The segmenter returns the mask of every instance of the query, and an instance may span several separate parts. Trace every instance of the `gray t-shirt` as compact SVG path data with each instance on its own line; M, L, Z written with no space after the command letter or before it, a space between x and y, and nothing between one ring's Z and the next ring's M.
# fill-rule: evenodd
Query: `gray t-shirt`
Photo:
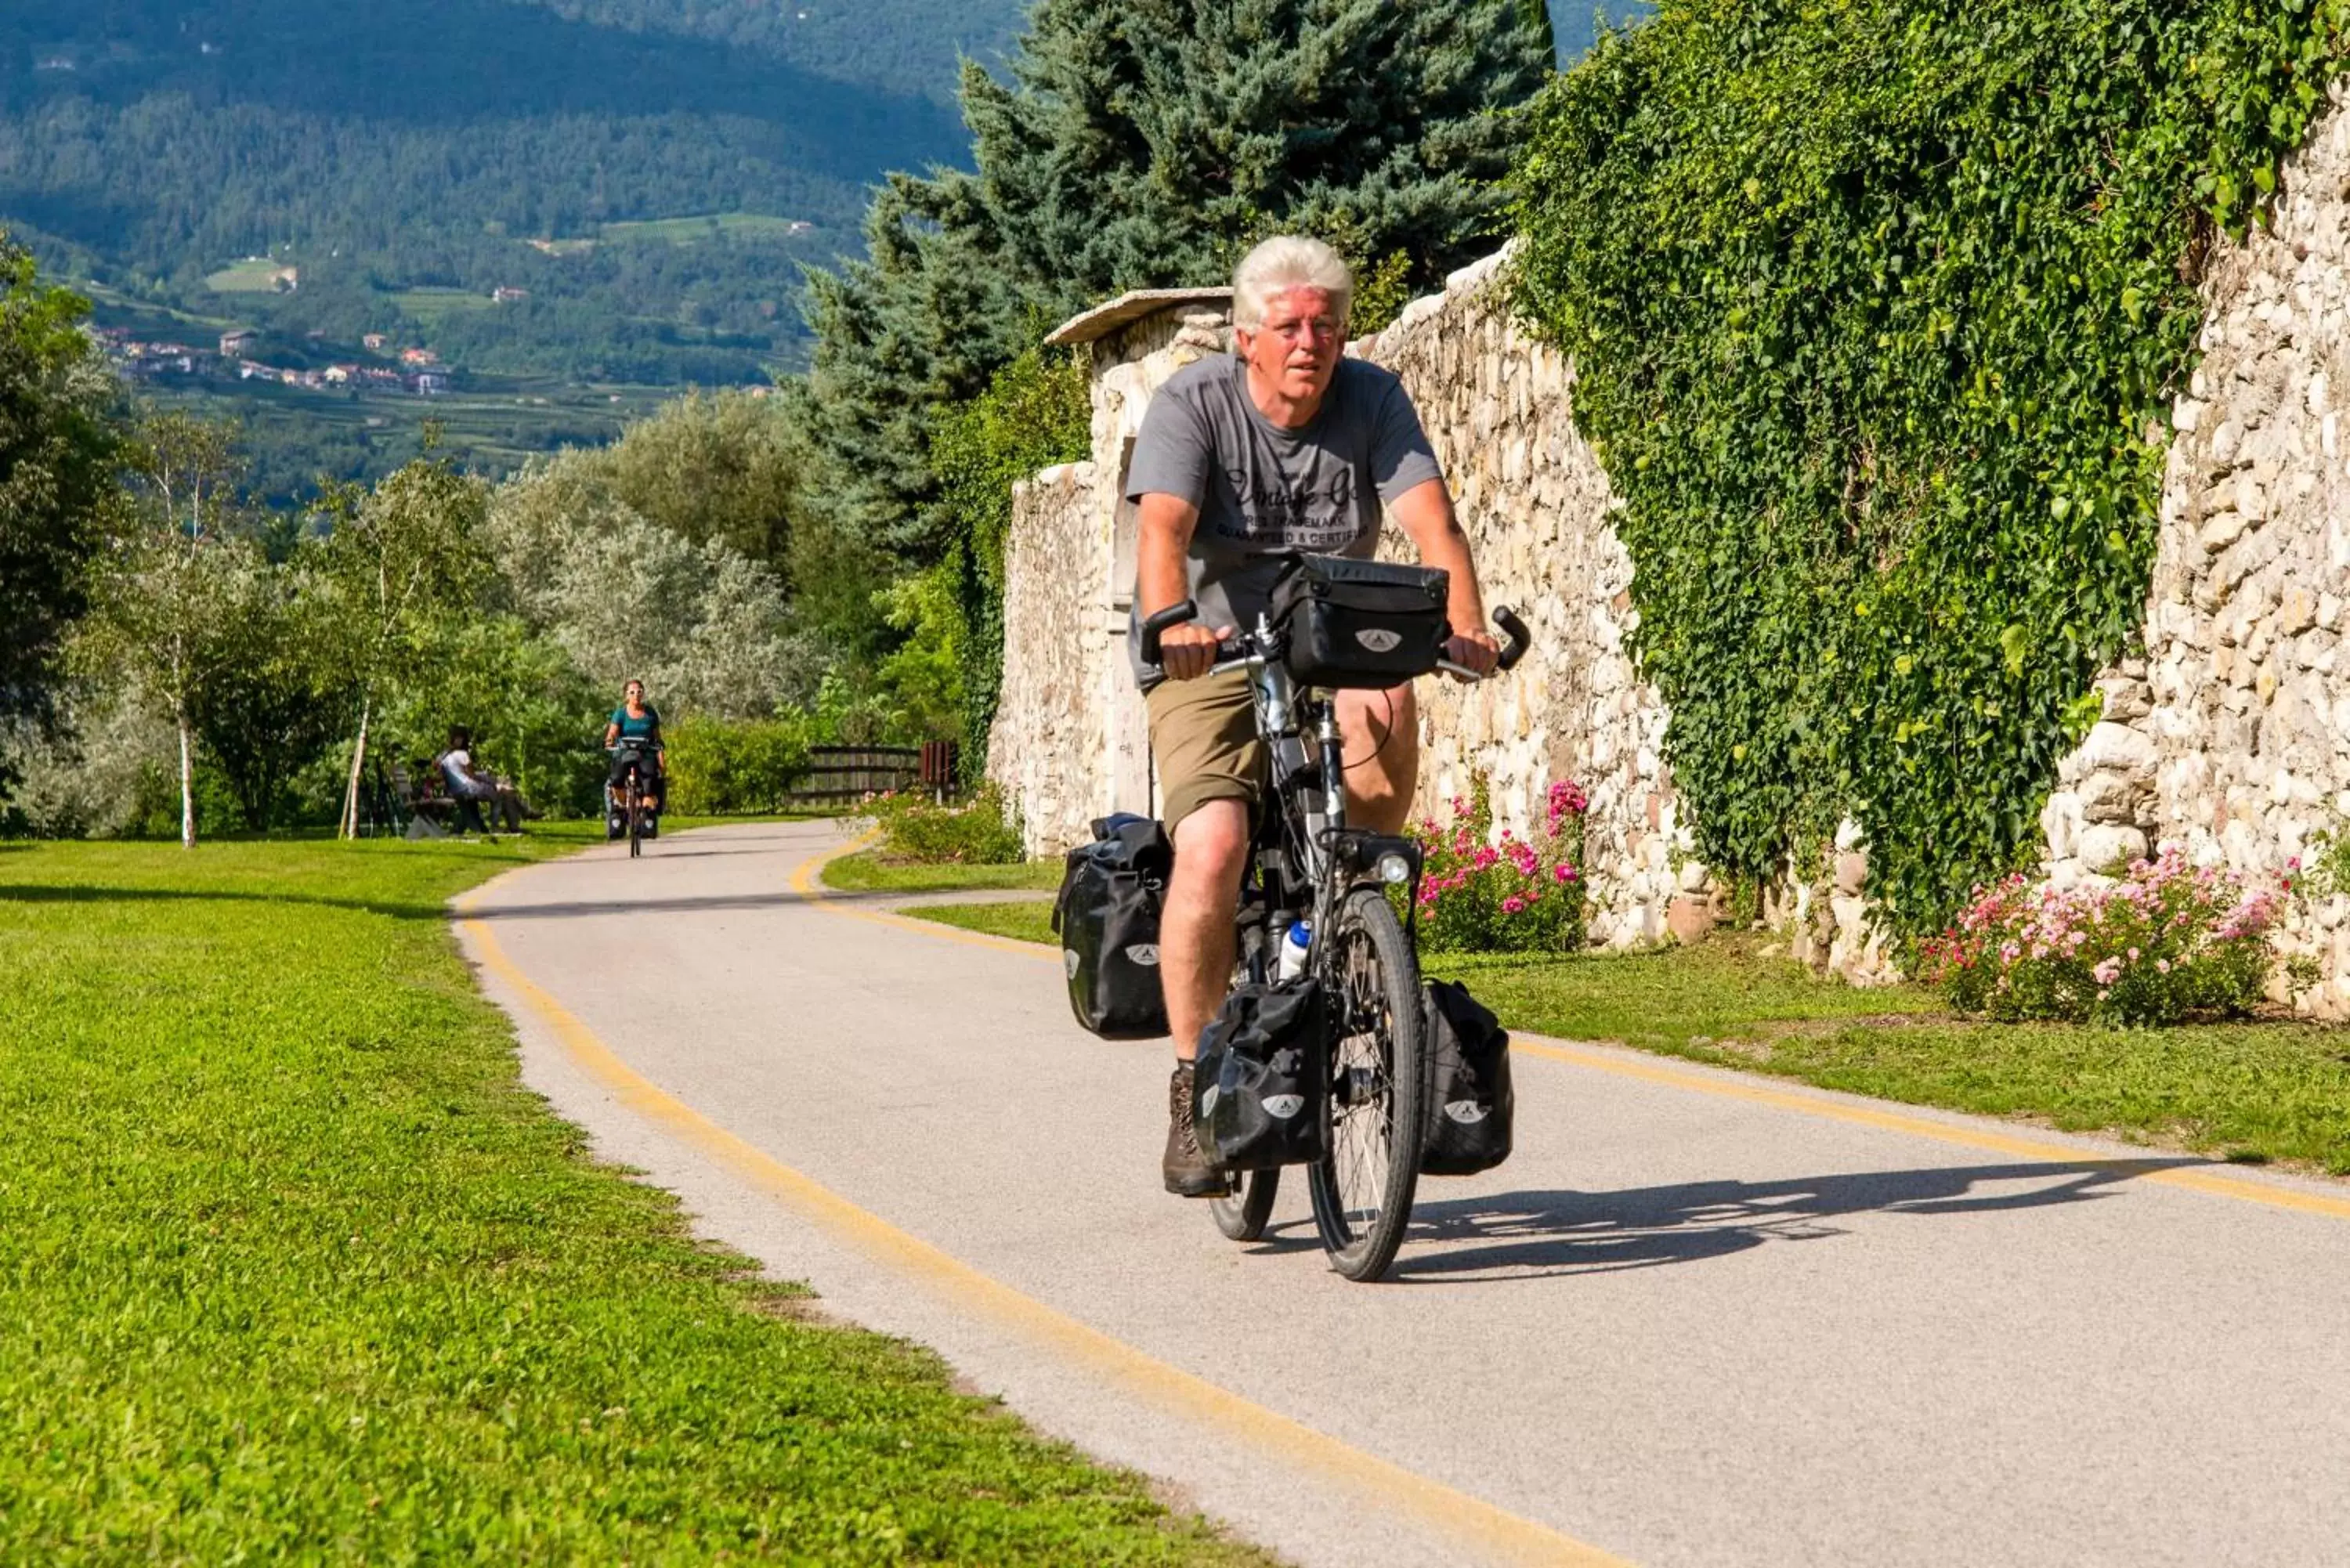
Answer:
M1213 356L1183 368L1166 382L1149 405L1134 448L1124 491L1129 502L1151 493L1176 496L1201 508L1188 561L1190 592L1204 627L1249 629L1267 606L1284 552L1370 557L1377 548L1382 506L1442 473L1409 396L1393 372L1357 358L1341 359L1316 418L1299 431L1284 430L1265 418L1248 393L1245 364L1234 356ZM1147 688L1158 680L1141 663L1138 592L1128 643L1136 678Z

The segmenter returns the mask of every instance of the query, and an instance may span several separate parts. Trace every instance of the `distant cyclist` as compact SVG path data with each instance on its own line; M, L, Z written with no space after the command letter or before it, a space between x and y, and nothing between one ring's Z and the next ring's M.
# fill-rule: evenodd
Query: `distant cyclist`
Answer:
M1242 261L1234 275L1234 354L1201 360L1174 374L1149 404L1132 454L1126 497L1139 506L1135 625L1190 597L1199 618L1164 632L1161 677L1140 665L1139 631L1130 631L1176 856L1163 909L1159 967L1177 1060L1162 1172L1167 1189L1185 1197L1222 1194L1227 1182L1201 1155L1192 1125L1191 1066L1199 1034L1221 1007L1234 961L1234 919L1266 763L1243 671L1207 680L1219 640L1256 624L1287 552L1371 557L1378 542L1383 504L1427 566L1449 572L1451 626L1447 659L1482 674L1497 661L1468 544L1416 409L1394 372L1343 355L1354 280L1332 248L1311 238L1266 240ZM1401 831L1417 784L1417 709L1408 682L1392 690L1336 692L1350 823L1379 833Z
M642 757L640 786L647 797L648 810L657 813L660 808L665 756L659 713L646 700L644 683L639 679L626 682L623 703L610 714L603 744L614 753L607 782L609 815L624 813L629 804L619 797L632 752Z

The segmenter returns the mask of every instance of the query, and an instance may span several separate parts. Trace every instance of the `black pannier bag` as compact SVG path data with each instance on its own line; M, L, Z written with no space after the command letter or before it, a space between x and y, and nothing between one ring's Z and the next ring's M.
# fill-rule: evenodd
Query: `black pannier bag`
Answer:
M1278 985L1243 984L1230 993L1216 1019L1202 1032L1193 1081L1195 1130L1200 1146L1209 1161L1228 1171L1254 1170L1314 1161L1322 1155L1325 1033L1323 994L1318 981L1306 977Z
M1433 1063L1433 1082L1421 1159L1422 1174L1443 1176L1471 1175L1493 1168L1508 1158L1513 1146L1513 1099L1508 1055L1508 1035L1495 1016L1458 984L1432 980L1424 987L1424 1004Z
M1285 660L1292 675L1303 684L1330 688L1387 688L1435 671L1451 630L1447 618L1450 576L1440 569L1341 557L1305 556L1278 581L1272 595L1272 619L1287 636Z
M1164 891L1172 861L1172 847L1161 825L1149 818L1123 815L1096 821L1094 840L1068 851L1063 882L1054 909L1053 928L1060 935L1071 1006L1081 1026L1106 1039L1144 1039L1164 1034L1168 1027L1159 963L1159 926Z

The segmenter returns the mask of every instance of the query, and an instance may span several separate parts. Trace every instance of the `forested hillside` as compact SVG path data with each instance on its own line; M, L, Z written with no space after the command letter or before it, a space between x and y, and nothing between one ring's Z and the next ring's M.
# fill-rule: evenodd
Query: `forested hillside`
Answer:
M235 327L259 333L249 357L285 370L373 362L362 343L430 351L450 376L448 390L557 411L515 439L607 434L632 387L756 382L797 360L799 265L853 249L866 187L888 170L956 159L965 140L950 100L957 50L991 58L1011 34L1017 0L778 6L754 0L120 0L104 6L0 6L0 222L33 245L47 271L95 294L101 322L202 350ZM253 403L247 382L164 362L155 390L224 398L257 417L268 483L304 477L307 445L331 472L377 472L413 446L414 412L400 401L359 419L283 394Z
M997 67L1024 21L1029 0L116 0L85 7L45 1L0 7L0 224L31 246L47 273L92 295L122 366L150 391L242 417L262 490L283 497L324 473L369 479L414 455L424 415L441 419L459 456L495 469L558 441L603 440L664 387L755 384L806 362L800 269L856 254L869 188L888 171L969 162L971 135L954 106L959 58ZM1591 35L1593 6L1565 0L1555 7L1561 53L1580 54ZM235 356L213 352L238 329L256 334Z

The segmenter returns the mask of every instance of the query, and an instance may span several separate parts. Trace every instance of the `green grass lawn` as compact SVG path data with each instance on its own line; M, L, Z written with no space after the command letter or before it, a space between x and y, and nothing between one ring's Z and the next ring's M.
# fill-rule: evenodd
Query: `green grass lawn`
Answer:
M2350 1032L2287 1022L2238 1022L2133 1030L2057 1024L1999 1024L1952 1014L1933 992L1913 986L1863 990L1816 979L1753 936L1727 935L1691 948L1544 961L1433 956L1430 970L1463 981L1513 1026L1567 1038L1603 1039L1896 1101L2043 1122L2066 1130L2104 1133L2251 1162L2277 1161L2350 1174Z
M951 905L905 910L910 916L941 924L1006 938L1052 945L1059 940L1051 929L1052 902L1024 899L998 902Z
M429 327L435 325L443 317L452 313L468 313L494 308L494 303L485 292L453 287L421 287L391 292L384 296L405 312Z
M1932 991L1912 985L1864 989L1816 978L1754 936L1726 934L1694 947L1555 959L1431 953L1428 972L1462 981L1512 1027L1567 1039L1608 1041L1896 1101L2043 1122L2069 1131L2099 1132L2255 1163L2275 1162L2350 1175L2350 1031L2282 1021L2200 1023L2137 1031L2058 1024L1998 1024L1953 1014ZM1048 904L1024 901L908 910L920 919L1015 939L1051 943Z
M1850 1020L1950 1016L1937 993L1913 985L1865 989L1815 976L1800 964L1768 950L1773 943L1745 934L1723 934L1700 944L1627 953L1591 952L1566 959L1506 955L1435 954L1426 961L1430 971L1463 981L1519 1027L1567 1038L1611 1040L1657 1051L1695 1051L1803 1030L1832 1027Z
M1006 865L974 865L897 863L883 859L878 851L868 850L827 861L821 876L826 885L836 889L899 891L910 894L967 889L1050 889L1058 888L1065 866L1056 858Z
M806 232L809 226L806 223L770 214L738 213L663 219L609 223L600 225L599 236L607 242L654 241L678 244L692 244L723 235L782 238Z
M205 280L206 287L215 293L273 293L276 289L276 276L285 264L264 258L246 258L209 275Z
M595 826L570 825L492 844L286 842L0 846L0 1560L28 1563L311 1561L1236 1563L1263 1560L1159 1509L1138 1479L1092 1467L951 1385L934 1358L874 1334L808 1320L793 1288L756 1282L742 1258L693 1241L671 1198L587 1159L579 1135L520 1087L508 1023L477 994L447 929L444 899L490 875L581 843Z

